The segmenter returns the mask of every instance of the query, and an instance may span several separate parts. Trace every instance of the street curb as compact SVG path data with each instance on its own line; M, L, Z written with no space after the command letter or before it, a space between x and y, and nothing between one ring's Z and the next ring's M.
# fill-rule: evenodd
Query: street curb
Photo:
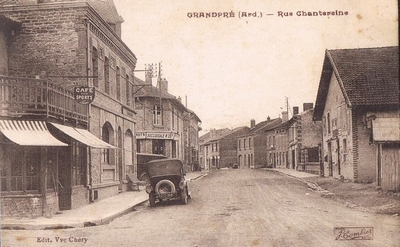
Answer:
M199 176L191 179L189 180L191 181L195 181L200 179L208 175L208 173L200 175Z
M104 225L109 223L115 219L135 210L135 207L139 206L147 201L147 199L133 205L130 207L119 212L103 217L88 221L76 223L72 223L58 224L57 223L36 225L32 223L13 223L5 224L1 223L1 229L4 230L53 230L60 229L79 228L97 226Z

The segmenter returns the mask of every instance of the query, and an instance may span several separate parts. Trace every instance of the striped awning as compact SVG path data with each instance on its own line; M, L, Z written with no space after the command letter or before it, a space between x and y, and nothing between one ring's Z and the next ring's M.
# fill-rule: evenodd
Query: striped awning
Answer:
M0 132L4 134L9 140L17 144L24 146L68 146L68 144L62 142L55 138L49 131L44 121L32 121L10 120L0 120Z
M53 123L50 124L56 127L56 128L75 140L84 144L90 147L97 148L101 148L110 149L116 148L116 147L100 139L88 131L83 129L72 127L67 126Z

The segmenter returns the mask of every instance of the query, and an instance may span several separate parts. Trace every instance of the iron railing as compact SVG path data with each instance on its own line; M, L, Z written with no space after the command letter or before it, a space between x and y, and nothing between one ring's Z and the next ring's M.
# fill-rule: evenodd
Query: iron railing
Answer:
M88 119L88 106L77 103L74 98L72 89L71 91L62 86L46 80L38 79L0 76L0 116L23 116L28 115L43 116L47 118L51 117L59 119L83 122L87 123Z

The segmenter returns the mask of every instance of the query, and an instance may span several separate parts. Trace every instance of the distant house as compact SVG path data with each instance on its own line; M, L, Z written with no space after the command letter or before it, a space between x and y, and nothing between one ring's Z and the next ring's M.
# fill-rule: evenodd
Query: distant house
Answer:
M288 161L288 127L289 123L288 118L288 111L282 112L282 117L281 121L283 121L278 125L269 127L264 130L266 138L266 150L268 161L267 167L272 168L290 168Z
M319 145L321 141L321 122L314 122L312 118L314 110L312 103L303 103L303 112L299 113L298 107L293 107L293 117L289 120L288 127L288 159L289 167L293 169L319 174L320 172L320 150Z
M324 176L339 177L357 182L375 183L386 190L400 190L399 161L400 146L399 87L399 54L398 47L373 48L330 50L326 51L313 117L314 121L322 121L322 144L324 160Z
M210 170L212 166L213 167L216 167L219 160L218 150L218 146L216 142L211 140L216 140L224 134L230 131L227 127L222 129L212 129L207 133L199 137L199 161L201 168L201 169Z
M210 139L200 145L204 151L205 169L218 169L227 167L231 167L236 161L237 154L236 145L238 136L242 135L248 131L250 127L244 126L246 127L238 127L231 130L223 131L218 135L215 134L214 130L210 131L212 132Z
M200 128L201 120L195 113L182 104L181 100L168 92L168 80L159 78L159 82L157 87L152 86L151 77L146 73L146 81L135 78L136 85L143 85L135 94L135 110L138 116L136 128L136 148L138 153L145 154L150 154L163 155L170 158L178 158L183 160L185 164L191 165L198 160L198 135Z
M250 122L250 128L248 133L238 137L237 142L237 163L240 168L257 168L266 167L268 163L268 159L266 147L267 143L267 138L264 132L266 128L271 128L278 125L283 121L279 118L271 120L268 116L267 120L256 124L254 118Z

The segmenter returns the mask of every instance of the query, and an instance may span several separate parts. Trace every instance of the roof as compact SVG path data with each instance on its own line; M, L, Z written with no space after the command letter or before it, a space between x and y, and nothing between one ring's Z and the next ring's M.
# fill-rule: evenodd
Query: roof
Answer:
M189 113L195 117L198 122L201 122L201 120L196 113L185 106L183 104L180 99L176 98L175 96L164 91L163 92L162 90L160 95L160 90L156 87L150 84L148 84L148 85L142 80L136 77L134 77L134 82L135 80L134 87L135 85L134 92L134 97L141 98L159 98L161 94L162 99L167 99L171 100L181 108ZM147 86L145 86L141 88L139 87L143 85L145 85Z
M275 118L275 119L263 121L257 124L252 128L249 129L249 133L241 136L247 136L255 134L261 132L265 131L264 132L277 126L282 122L282 119L280 118Z
M203 141L206 142L212 139L211 135L211 131L199 137L199 141ZM218 136L222 136L224 132L227 132L231 131L227 128L223 128L223 129L212 130L214 131L214 135L220 137ZM213 139L215 139L214 137Z
M233 129L228 132L223 133L219 138L213 139L216 140L220 140L224 138L228 138L233 135L235 136L238 135L238 132L243 131L248 131L250 128L247 126L240 126L242 127L237 127ZM212 139L211 141L213 141Z
M108 23L114 24L118 23L122 23L124 21L122 17L119 15L117 11L114 3L113 0L87 0L87 1L92 8Z
M321 120L328 92L332 71L338 80L339 84L348 106L380 106L399 105L399 55L398 46L392 47L363 48L353 49L326 50L315 107L314 116L314 120Z

